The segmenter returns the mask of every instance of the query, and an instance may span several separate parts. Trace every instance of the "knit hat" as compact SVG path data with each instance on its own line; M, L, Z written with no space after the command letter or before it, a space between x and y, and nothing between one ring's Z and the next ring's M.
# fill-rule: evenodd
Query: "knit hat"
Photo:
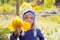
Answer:
M34 18L35 20L35 16L36 16L34 11L30 10L26 11L23 13L23 17L24 19L24 15L27 14L32 14L32 15Z

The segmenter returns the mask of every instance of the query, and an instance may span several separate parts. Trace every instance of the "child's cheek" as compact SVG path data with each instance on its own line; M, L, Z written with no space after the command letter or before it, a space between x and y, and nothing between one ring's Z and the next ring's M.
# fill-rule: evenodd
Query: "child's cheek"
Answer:
M29 23L32 25L33 24L33 20Z

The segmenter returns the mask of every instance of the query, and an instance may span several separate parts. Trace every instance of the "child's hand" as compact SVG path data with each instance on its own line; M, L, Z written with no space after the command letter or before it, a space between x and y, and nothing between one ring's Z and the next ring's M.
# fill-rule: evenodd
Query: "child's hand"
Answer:
M18 26L14 32L14 34L17 34L19 36L21 34L21 30Z

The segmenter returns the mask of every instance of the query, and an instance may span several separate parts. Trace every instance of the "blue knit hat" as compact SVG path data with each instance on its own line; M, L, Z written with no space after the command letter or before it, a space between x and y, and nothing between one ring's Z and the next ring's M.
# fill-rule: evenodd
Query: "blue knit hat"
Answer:
M29 13L30 15L31 13L34 18L35 20L35 16L36 16L34 11L29 10L23 13L23 17L24 19L24 15Z

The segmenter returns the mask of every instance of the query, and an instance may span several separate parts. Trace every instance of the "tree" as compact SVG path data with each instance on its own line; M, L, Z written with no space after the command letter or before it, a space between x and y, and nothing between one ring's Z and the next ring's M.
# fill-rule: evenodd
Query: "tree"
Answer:
M1 0L1 3L4 4L4 0Z
M16 15L19 16L19 0L16 0Z
M59 7L60 7L60 0L56 0L56 6Z

